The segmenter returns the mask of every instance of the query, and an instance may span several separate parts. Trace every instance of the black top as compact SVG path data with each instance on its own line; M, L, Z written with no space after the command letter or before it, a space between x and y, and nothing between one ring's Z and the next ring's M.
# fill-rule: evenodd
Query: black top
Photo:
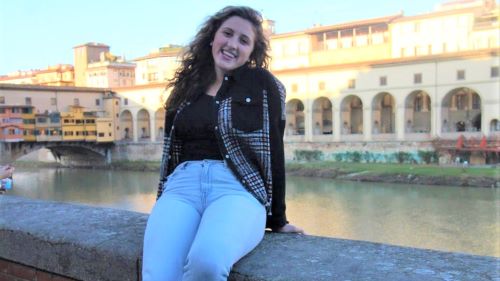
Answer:
M194 160L213 159L222 160L222 159L214 129L217 122L217 110L214 97L202 93L198 98L185 108L177 117L175 134L176 138L183 142L182 151L180 155L180 162Z

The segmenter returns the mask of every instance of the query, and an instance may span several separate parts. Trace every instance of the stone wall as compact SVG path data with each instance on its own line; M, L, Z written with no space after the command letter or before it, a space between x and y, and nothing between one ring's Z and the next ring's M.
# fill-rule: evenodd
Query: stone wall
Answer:
M117 281L140 280L142 243L147 215L128 211L46 201L34 200L13 196L1 195L0 201L0 280L18 281L23 280L60 280ZM465 281L500 280L497 258L394 246L367 242L289 234L276 234L268 233L260 245L233 267L229 280L234 281L300 281L367 280L377 281L398 280L412 281L431 280Z
M381 160L377 162L385 162L385 157L397 152L407 152L415 156L414 158L418 158L417 154L419 150L434 150L432 142L428 141L372 141L368 142L358 141L354 141L350 142L285 142L285 156L286 160L294 160L294 151L297 150L311 150L309 151L317 150L321 151L323 156L322 160L334 160L337 153L354 152L356 151L362 153L368 152L378 156Z
M285 141L285 154L286 160L294 160L294 150L317 150L322 151L325 160L334 160L334 155L339 152L354 151L363 152L368 151L373 153L377 153L381 155L389 155L395 152L402 151L409 152L416 155L419 150L433 150L432 142L426 141L392 141L350 142L303 142ZM112 161L160 161L162 154L162 143L130 143L117 143L114 147L112 153Z

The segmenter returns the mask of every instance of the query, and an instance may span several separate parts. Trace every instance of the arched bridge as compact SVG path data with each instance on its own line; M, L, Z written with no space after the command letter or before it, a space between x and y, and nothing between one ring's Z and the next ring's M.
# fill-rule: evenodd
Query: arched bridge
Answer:
M10 163L25 155L42 148L46 148L50 150L58 162L65 166L100 166L110 164L111 160L111 150L115 143L96 143L81 141L74 141L70 142L66 141L52 141L50 142L0 142L0 163Z

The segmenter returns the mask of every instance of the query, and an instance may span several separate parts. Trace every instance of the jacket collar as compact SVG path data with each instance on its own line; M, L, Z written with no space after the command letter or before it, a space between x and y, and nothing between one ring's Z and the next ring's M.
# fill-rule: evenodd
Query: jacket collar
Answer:
M237 81L241 80L244 74L250 67L249 63L245 63L245 64L235 69L226 75L228 77L235 81Z

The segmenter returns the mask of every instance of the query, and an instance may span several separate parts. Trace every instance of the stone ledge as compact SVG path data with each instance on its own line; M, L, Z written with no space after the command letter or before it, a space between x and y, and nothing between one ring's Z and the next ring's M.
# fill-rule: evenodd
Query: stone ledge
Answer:
M12 261L79 280L115 280L120 281L139 280L143 233L148 215L127 211L30 199L2 195L0 201L0 257ZM380 280L419 280L500 280L499 266L500 262L498 258L462 254L393 246L375 243L309 236L274 234L267 234L263 242L251 253L235 265L231 274L230 281L267 281Z

